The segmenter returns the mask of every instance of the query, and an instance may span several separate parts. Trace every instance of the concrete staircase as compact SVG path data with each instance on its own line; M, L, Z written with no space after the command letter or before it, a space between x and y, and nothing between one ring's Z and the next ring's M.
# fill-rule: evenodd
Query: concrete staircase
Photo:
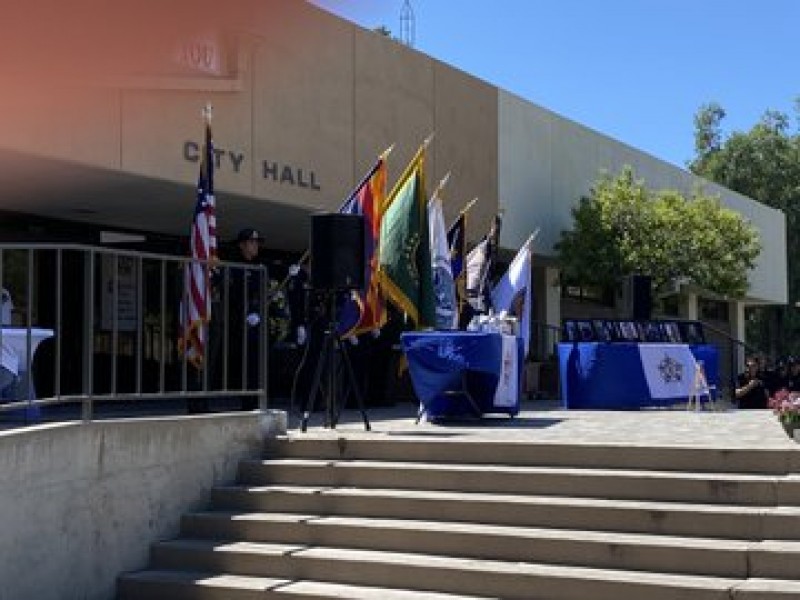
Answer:
M120 600L300 598L411 599L491 598L583 600L800 600L800 451L719 449L411 439L314 437L310 435L276 440L267 448L266 459L241 463L238 485L213 489L210 510L184 516L180 539L153 545L151 570L121 576L118 587Z

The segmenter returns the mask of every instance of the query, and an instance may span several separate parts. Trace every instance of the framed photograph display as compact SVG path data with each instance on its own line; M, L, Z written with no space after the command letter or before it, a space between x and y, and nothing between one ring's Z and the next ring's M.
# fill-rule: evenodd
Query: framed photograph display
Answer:
M639 332L635 322L631 321L619 321L617 325L619 333L619 337L620 341L631 342L639 342Z
M705 338L703 328L700 323L692 321L680 322L681 337L686 344L705 344Z
M661 327L663 336L663 341L671 343L681 343L682 341L680 330L676 322L671 322L668 321L660 323Z
M575 342L580 341L579 334L576 322L573 320L565 320L563 326L563 340L567 342Z
M652 321L648 321L640 324L640 328L643 330L642 341L649 342L660 342L664 341L663 334L658 322Z
M579 341L588 342L595 341L595 332L591 321L586 320L586 321L580 320L582 321L577 321L577 326L579 334Z
M603 342L610 342L616 340L616 335L614 323L610 321L602 319L595 319L593 322L593 326L595 334L595 340Z

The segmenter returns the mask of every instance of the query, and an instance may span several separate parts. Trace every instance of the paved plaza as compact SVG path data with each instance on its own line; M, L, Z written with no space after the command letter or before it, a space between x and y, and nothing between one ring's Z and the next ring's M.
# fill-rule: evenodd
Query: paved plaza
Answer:
M721 404L710 410L688 411L683 407L625 411L591 410L565 410L555 401L532 400L523 402L520 414L513 418L499 415L415 424L416 407L407 402L390 408L368 409L372 430L366 433L359 412L348 407L344 412L335 430L323 427L322 413L314 413L309 421L308 431L304 434L299 429L299 420L295 417L289 417L289 435L340 436L410 436L447 439L484 439L526 442L604 443L661 446L683 446L723 448L765 448L800 449L800 445L789 438L770 410L740 410Z

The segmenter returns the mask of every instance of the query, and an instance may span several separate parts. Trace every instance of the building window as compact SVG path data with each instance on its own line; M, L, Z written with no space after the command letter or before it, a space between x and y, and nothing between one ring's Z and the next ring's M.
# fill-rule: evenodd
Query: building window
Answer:
M726 322L729 321L729 305L727 302L704 298L698 298L698 312L700 319L705 320L722 321Z
M580 302L612 307L614 306L614 290L600 286L586 285L582 286L568 283L562 286L562 297L577 300Z

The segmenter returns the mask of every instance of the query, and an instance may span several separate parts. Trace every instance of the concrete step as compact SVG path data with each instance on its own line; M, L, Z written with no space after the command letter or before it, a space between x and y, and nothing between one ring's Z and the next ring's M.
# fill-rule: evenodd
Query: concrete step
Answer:
M729 473L786 474L800 473L800 452L789 452L784 449L741 447L726 448L685 446L656 446L628 443L613 444L542 442L531 440L507 442L490 440L472 441L454 439L434 440L411 436L388 439L374 438L345 438L308 434L303 436L279 437L270 441L265 448L265 458L305 458L325 460L382 460L412 462L433 462L453 464L542 466Z
M154 568L162 569L225 573L235 575L324 582L438 593L463 594L509 599L598 600L727 600L738 597L736 589L742 584L741 579L587 568L583 567L456 558L428 554L373 551L317 546L198 540L179 540L156 545L153 550ZM798 589L798 582L771 580L773 593L787 593Z
M432 521L323 516L309 514L200 512L187 515L182 520L182 536L188 538L312 545L413 553L422 549L427 553L463 558L584 566L598 568L747 578L751 569L764 576L790 578L795 577L800 551L799 543L757 542L704 538L692 538L561 529L488 525Z
M378 461L362 459L335 460L327 459L275 459L244 461L240 464L239 481L251 485L304 485L437 490L540 495L690 502L713 504L780 505L800 505L800 476L635 470L627 469L457 464L418 462Z
M458 439L380 438L337 438L328 433L278 439L267 446L264 459L240 463L238 485L216 487L211 493L211 510L184 516L181 539L152 546L152 570L121 577L119 587L121 600L249 600L253 598L384 598L402 600L493 599L558 600L795 600L800 599L800 451L548 443L466 442Z
M286 579L199 572L150 570L123 575L119 581L119 600L261 600L265 599L310 600L340 600L344 598L355 600L473 600L487 600L476 596L457 595L401 590L313 581L294 581Z
M656 502L595 498L385 489L367 489L320 486L221 486L212 490L212 506L219 510L300 513L322 515L478 523L497 525L604 531L747 540L800 540L800 507L750 506Z

